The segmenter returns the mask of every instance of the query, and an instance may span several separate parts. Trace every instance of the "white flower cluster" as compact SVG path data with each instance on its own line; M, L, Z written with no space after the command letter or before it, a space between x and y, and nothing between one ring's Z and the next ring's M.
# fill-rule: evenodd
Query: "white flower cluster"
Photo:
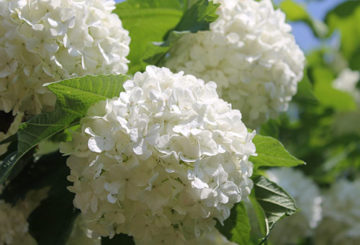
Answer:
M20 201L14 206L5 202L2 200L0 200L0 245L17 245L21 244L28 245L36 245L36 242L28 232L28 227L27 218L29 215L39 204L46 196L49 189L44 187L43 189L35 191L30 191L27 195L25 199Z
M81 210L88 228L102 236L113 236L118 233L133 235L137 244L183 244L213 229L215 218L222 222L229 217L232 206L249 195L252 187L252 163L248 161L250 155L255 155L255 147L252 142L255 132L250 134L241 120L241 113L237 110L232 110L230 104L218 98L215 82L205 83L191 75L175 74L168 69L148 66L145 73L136 73L133 79L126 82L120 97L98 103L90 108L86 117L81 120L80 131L74 132L72 142L61 144L61 151L71 155L67 162L72 174L67 178L74 184L69 189L75 193L74 205Z
M344 180L336 181L324 197L323 212L324 218L317 229L315 241L317 245L333 245L337 244L356 245L360 244L360 180L352 182Z
M44 109L51 109L54 105L56 97L42 84L68 78L89 74L126 73L128 60L126 58L129 52L129 45L130 39L127 31L123 29L122 24L117 15L111 13L116 3L112 0L90 0L86 1L68 0L0 0L0 110L7 112L13 111L14 116L19 111L31 114L38 114Z
M247 126L255 128L270 117L275 117L278 112L287 110L288 104L297 90L297 83L302 79L305 59L303 53L297 45L291 32L291 27L285 23L285 16L283 12L274 9L270 0L263 0L259 2L252 0L212 0L221 4L217 12L219 18L210 25L210 31L204 31L193 34L188 34L181 38L170 53L170 57L165 65L175 71L184 71L188 74L192 74L207 81L215 81L218 86L218 91L224 100L231 102L234 108L240 109L243 115L243 119Z
M278 222L273 229L270 236L270 240L274 242L274 244L296 244L299 239L309 236L311 236L322 217L322 206L321 208L322 200L319 190L315 183L298 170L290 168L279 168L266 171L269 179L275 182L291 195L294 199L299 210L297 213Z

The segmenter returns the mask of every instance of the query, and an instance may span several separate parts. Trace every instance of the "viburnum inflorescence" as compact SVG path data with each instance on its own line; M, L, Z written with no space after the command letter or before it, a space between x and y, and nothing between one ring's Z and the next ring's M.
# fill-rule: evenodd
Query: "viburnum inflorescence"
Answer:
M300 239L308 237L312 235L319 222L321 221L322 215L322 198L319 190L316 184L310 179L305 176L301 171L290 168L279 168L266 171L269 178L283 188L294 198L298 208L299 209L297 213L278 222L273 228L269 239L275 243L273 244L296 244Z
M242 121L240 111L231 109L231 105L219 98L216 91L216 84L212 82L207 83L190 75L185 75L181 72L174 74L168 69L149 66L144 73L136 73L133 79L126 82L120 97L98 103L90 108L86 117L81 120L81 128L73 134L73 140L61 145L62 152L71 154L67 162L72 174L67 178L74 184L69 189L75 193L74 205L81 210L87 227L99 235L111 237L118 233L125 233L133 236L137 244L184 244L188 241L199 237L214 229L215 219L222 222L229 217L232 206L249 195L252 188L252 163L248 161L250 156L255 154L255 147L252 142L255 132L249 133Z
M13 111L14 116L20 111L30 114L39 114L43 109L51 109L54 105L56 98L49 90L41 85L45 83L88 74L126 73L128 60L126 58L129 52L129 45L130 39L127 31L123 29L122 24L117 15L111 13L116 3L112 0L93 0L85 1L63 0L0 0L0 110L7 112Z
M324 196L324 202L323 206L324 214L324 218L316 231L315 242L320 245L333 245L337 244L356 245L360 243L360 232L359 234L360 226L360 179L353 182L345 180L339 180L335 182Z
M212 0L216 3L220 3L217 13L220 17L210 25L210 31L203 31L193 34L186 34L177 41L170 53L170 58L166 61L165 65L175 71L183 71L187 74L192 74L207 81L215 81L218 86L218 92L224 100L231 102L234 108L240 109L243 115L243 119L247 126L255 128L268 119L276 116L279 112L287 110L288 104L297 90L297 83L302 79L305 59L303 53L297 45L291 32L291 28L285 21L285 14L279 10L274 10L270 0L263 0L259 2L252 0Z

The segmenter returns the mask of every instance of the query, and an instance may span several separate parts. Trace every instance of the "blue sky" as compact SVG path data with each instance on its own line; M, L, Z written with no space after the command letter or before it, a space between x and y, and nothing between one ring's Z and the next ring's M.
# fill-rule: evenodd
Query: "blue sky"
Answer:
M308 51L315 48L321 44L313 35L311 31L305 24L301 23L291 23L293 28L293 32L298 43L303 50ZM307 9L310 14L316 19L322 20L326 14L328 10L333 8L340 3L346 1L344 0L295 0L298 2L306 4ZM280 2L283 0L274 0L275 4ZM333 39L328 42L334 43L334 39ZM120 2L125 0L116 0L116 2Z

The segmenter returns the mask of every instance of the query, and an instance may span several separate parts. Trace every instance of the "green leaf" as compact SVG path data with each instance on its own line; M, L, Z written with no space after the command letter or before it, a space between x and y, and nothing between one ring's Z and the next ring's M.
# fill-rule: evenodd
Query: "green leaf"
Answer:
M133 238L125 234L119 234L121 235L116 235L115 237L111 239L103 237L101 241L101 244L104 245L135 245L135 241L134 243Z
M61 156L58 152L47 157L46 165L54 165L56 171L48 172L46 178L50 183L51 187L47 198L33 211L29 217L29 232L36 240L38 245L65 245L71 233L74 221L79 213L73 206L74 195L67 190L67 186L71 184L65 179L70 173L69 168L65 165L66 158Z
M144 70L147 64L143 61L145 57L149 57L154 55L153 49L155 48L152 42L162 42L166 34L177 25L182 16L184 7L178 1L160 0L129 0L119 3L114 11L120 18L125 29L129 31L131 39L130 48L130 53L128 57L130 61L129 68L129 73L133 73Z
M243 202L241 202L237 204L231 209L231 213L230 216L226 221L225 219L224 226L217 222L216 228L229 240L235 242L240 245L247 245L249 244L250 236L250 225L248 216L246 210L246 208Z
M122 85L129 77L121 75L110 75L108 76L88 76L66 80L48 85L48 88L57 95L57 105L53 112L41 114L22 124L18 133L18 151L15 157L9 158L1 164L0 171L0 184L4 182L11 172L13 168L21 158L43 140L55 135L76 123L85 116L89 107L96 102L119 95L123 89Z
M284 217L294 214L297 210L295 203L291 196L285 191L275 183L269 180L263 176L258 176L253 178L254 184L254 190L256 201L252 200L253 203L258 203L259 205L256 212L262 212L259 210L259 206L261 207L265 215L265 225L266 231L265 235L268 236L271 230L275 223Z
M127 0L117 4L117 9L123 9L136 8L138 9L143 8L147 8L151 9L156 8L165 8L170 9L181 10L185 8L186 6L186 1L180 0L171 0L173 1L165 0Z
M269 234L270 228L269 230L269 225L263 209L256 199L255 193L253 189L249 197L252 207L255 213L259 228L262 235L261 239Z
M214 3L207 0L199 0L190 6L185 12L177 26L168 32L164 38L163 42L151 48L153 55L146 57L145 61L151 64L162 66L165 59L166 55L169 51L183 35L190 33L195 33L199 31L204 31L209 30L210 23L216 20L218 16L217 17L216 11L219 5Z
M193 33L197 32L201 30L209 30L210 26L210 23L214 22L218 17L216 11L219 5L207 0L199 0L190 7L184 14L182 18L174 30L179 32L184 31L188 31Z
M356 110L357 106L355 101L351 94L333 88L332 84L335 78L331 70L327 68L322 67L318 67L313 70L312 74L315 82L314 85L314 93L318 99L321 105L328 107L331 107L337 110L342 111L347 111Z
M291 167L299 165L305 164L303 161L298 159L290 154L279 141L273 138L268 136L256 135L253 140L256 147L257 156L250 157L250 161L253 162L255 168L264 167Z
M328 29L326 25L322 22L318 20L313 19L302 4L300 4L292 0L285 0L281 2L280 7L285 13L287 18L287 20L295 22L299 21L308 24L315 36L320 37L324 37L328 34Z
M1 194L1 198L3 198L6 202L14 204L20 199L25 198L27 192L34 189L38 189L42 188L46 186L54 185L54 177L59 172L63 171L62 168L66 168L62 155L59 153L54 153L47 155L43 156L38 159L31 158L29 162L22 170L18 175L9 181Z

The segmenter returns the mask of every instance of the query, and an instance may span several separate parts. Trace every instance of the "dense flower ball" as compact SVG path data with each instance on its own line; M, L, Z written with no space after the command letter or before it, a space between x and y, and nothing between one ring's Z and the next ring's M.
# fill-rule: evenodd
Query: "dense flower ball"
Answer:
M303 53L297 45L291 32L291 27L285 23L285 15L279 10L274 10L271 0L263 0L259 2L252 0L212 0L216 3L220 3L217 13L220 17L210 25L210 31L205 31L194 34L188 34L181 38L170 53L170 57L165 65L175 71L184 71L188 74L192 74L207 81L215 81L218 86L218 91L224 100L231 102L234 108L240 109L243 115L243 119L248 126L255 128L270 117L275 117L278 112L286 110L289 102L297 90L297 84L302 78L305 59Z
M352 182L344 180L337 180L325 195L324 200L324 219L320 224L316 232L316 239L315 241L317 245L335 245L339 244L354 245L360 244L360 180Z
M298 170L290 168L269 169L267 172L269 179L273 181L283 188L294 198L299 211L293 215L285 218L277 223L273 229L270 236L270 240L274 242L274 244L296 244L300 239L312 235L315 227L318 225L322 217L322 209L321 205L322 201L319 190L315 183Z
M73 134L73 140L60 146L62 151L71 155L67 163L71 170L71 175L67 178L74 184L69 189L75 193L74 205L81 210L89 229L103 236L112 236L118 233L125 233L133 236L137 244L181 244L213 229L215 218L222 222L228 218L233 205L249 195L251 188L252 163L248 160L250 156L255 154L255 147L251 140L256 132L250 133L241 120L241 113L237 110L232 110L230 104L218 98L215 82L205 83L191 75L175 74L168 69L149 66L144 73L136 73L133 79L126 82L120 97L98 103L90 108L87 115L81 122L81 129Z
M45 188L37 191L30 191L27 195L25 199L18 202L13 206L0 199L0 245L18 245L22 244L27 245L35 245L37 244L33 237L29 234L28 230L28 226L27 219L29 215L39 204L46 196L49 188Z
M41 85L45 83L88 74L127 73L127 61L126 57L129 52L129 45L130 39L127 31L122 28L122 23L116 15L111 13L116 3L112 0L90 0L86 1L64 0L0 0L0 110L7 112L11 111L15 114L20 111L31 114L36 114L45 109L51 109L55 102L56 97Z

